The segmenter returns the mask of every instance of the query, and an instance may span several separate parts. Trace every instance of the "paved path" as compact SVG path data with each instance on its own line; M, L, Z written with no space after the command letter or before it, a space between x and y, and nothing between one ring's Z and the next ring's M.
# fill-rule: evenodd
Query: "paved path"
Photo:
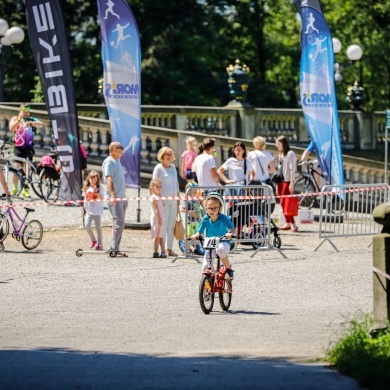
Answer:
M0 376L3 389L59 389L154 388L169 389L211 387L229 389L253 388L270 389L358 389L354 381L340 375L323 364L313 363L316 358L323 357L329 344L337 339L349 319L358 314L372 311L372 257L369 237L347 238L336 241L340 252L336 254L329 244L324 244L317 253L313 251L319 242L315 225L301 225L299 233L285 232L281 237L286 260L276 251L261 252L251 259L252 249L242 246L231 256L236 274L231 312L223 313L216 302L214 311L206 317L200 309L197 296L200 266L192 259L151 259L152 243L148 231L124 230L124 244L130 253L129 259L109 258L106 254L75 256L76 248L87 248L88 240L85 230L73 227L81 223L80 207L36 206L36 215L42 220L46 230L42 243L37 251L25 252L21 244L10 237L6 239L6 252L0 253ZM104 237L108 239L110 228L104 227ZM73 228L54 230L56 226L65 225ZM130 210L137 209L133 201Z

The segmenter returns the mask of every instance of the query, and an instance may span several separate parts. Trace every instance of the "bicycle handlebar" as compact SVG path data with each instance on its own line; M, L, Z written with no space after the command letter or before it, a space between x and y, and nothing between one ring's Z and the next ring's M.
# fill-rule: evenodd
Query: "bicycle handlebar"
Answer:
M318 161L316 158L315 160L299 161L298 164L299 166L308 165L310 164L313 165L318 163Z

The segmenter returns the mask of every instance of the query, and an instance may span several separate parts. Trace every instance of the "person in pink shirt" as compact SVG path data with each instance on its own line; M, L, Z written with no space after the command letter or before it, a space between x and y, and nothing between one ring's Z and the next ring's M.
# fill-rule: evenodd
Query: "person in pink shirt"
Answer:
M191 168L192 168L193 161L194 161L198 154L197 149L197 140L193 137L191 136L186 138L186 151L183 152L181 156L182 158L181 172L181 176L189 182L195 181L194 180L193 173Z

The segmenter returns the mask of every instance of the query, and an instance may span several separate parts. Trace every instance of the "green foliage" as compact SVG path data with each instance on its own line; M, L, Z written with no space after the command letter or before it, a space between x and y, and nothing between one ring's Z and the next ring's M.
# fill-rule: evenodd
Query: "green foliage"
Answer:
M153 0L128 0L136 19L140 33L142 56L142 103L147 104L224 106L231 100L228 90L226 67L237 59L251 68L247 100L256 107L278 107L295 108L299 106L300 22L291 0L167 0L160 2ZM361 81L369 100L363 107L368 111L389 109L390 103L390 29L386 27L390 24L390 1L336 0L322 0L322 7L334 37L340 38L344 49L335 57L338 63L348 62L344 51L352 42L361 45L364 53L362 59L353 66L346 66L342 72L343 80L337 87L339 109L349 109L349 104L345 100L347 89L356 80ZM101 103L101 98L98 93L98 81L103 72L101 57L100 29L97 19L97 0L62 0L74 73L76 98L79 103ZM8 21L10 26L20 25L26 33L26 40L21 44L4 53L4 93L6 101L27 101L35 99L37 72L28 38L23 1L3 0L0 4L0 15Z
M373 323L372 317L366 316L362 321L351 321L347 332L328 352L328 360L341 372L357 379L361 385L365 386L371 389L386 389L390 388L390 324L387 331L383 331L374 337L370 333Z

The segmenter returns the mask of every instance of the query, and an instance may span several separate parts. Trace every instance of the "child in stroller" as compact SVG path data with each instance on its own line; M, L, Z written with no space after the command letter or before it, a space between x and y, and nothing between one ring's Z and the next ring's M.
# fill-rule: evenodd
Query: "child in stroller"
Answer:
M274 195L271 187L269 192L261 188L254 188L249 190L248 197L245 201L233 201L229 210L228 215L230 215L233 223L237 229L237 234L238 238L249 239L246 241L240 243L244 245L252 245L254 249L258 249L262 247L266 244L266 240L259 240L267 237L268 219L270 224L270 233L274 235L272 243L275 248L281 248L281 239L278 233L278 228L268 213L269 203L270 205L270 215L274 211L275 205L275 200L273 196L271 199L253 199L252 197ZM231 251L236 248L237 243L232 243Z
M205 214L205 211L201 204L200 200L187 200L187 219L185 221L187 228L187 236L188 238L195 234L197 226L202 219ZM199 195L198 192L198 184L195 182L188 182L185 188L187 196L195 197ZM205 252L204 248L199 244L191 245L189 249L190 252L203 256ZM178 243L180 249L182 253L186 253L186 244L185 240L179 240ZM186 207L185 203L180 206L180 212L186 212Z

